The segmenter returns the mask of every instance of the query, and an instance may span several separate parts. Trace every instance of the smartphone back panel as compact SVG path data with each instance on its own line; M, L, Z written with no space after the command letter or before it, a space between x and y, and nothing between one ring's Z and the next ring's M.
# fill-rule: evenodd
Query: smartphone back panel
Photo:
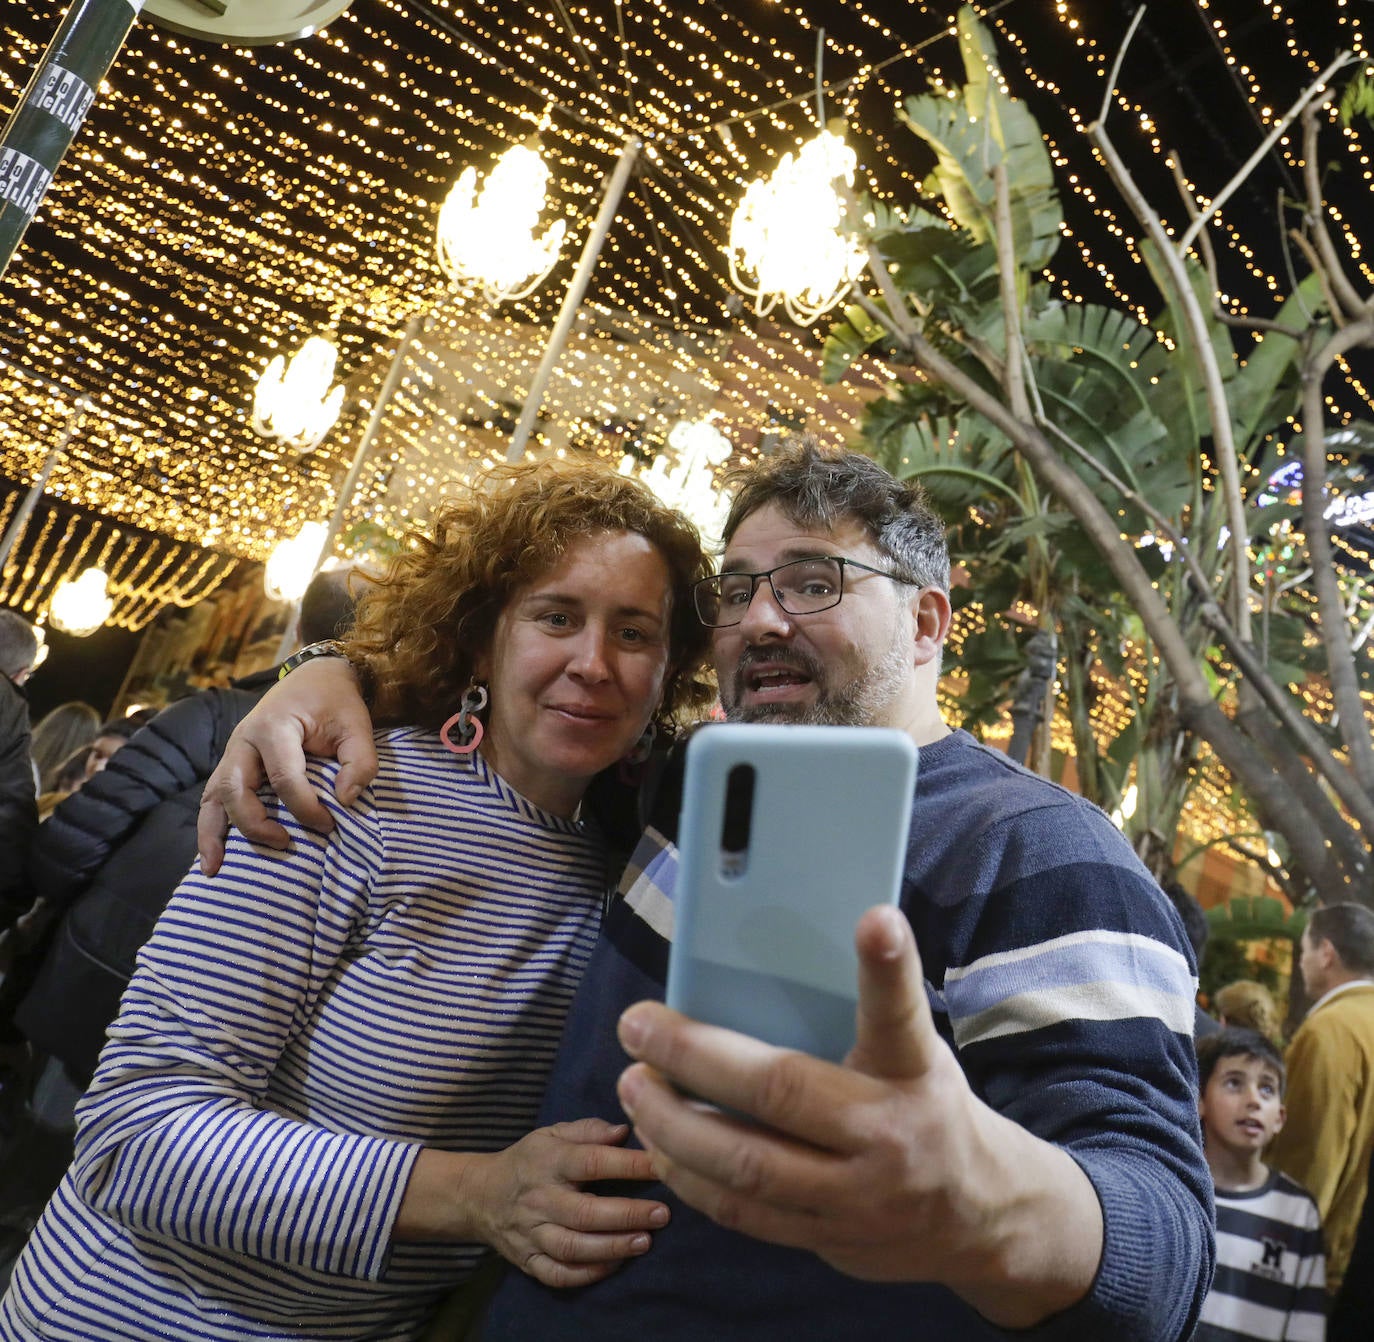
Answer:
M701 730L688 743L673 942L667 985L667 1004L693 1017L838 1062L853 1045L857 981L854 929L862 911L899 896L916 772L916 748L907 733L881 728L774 725L729 725Z

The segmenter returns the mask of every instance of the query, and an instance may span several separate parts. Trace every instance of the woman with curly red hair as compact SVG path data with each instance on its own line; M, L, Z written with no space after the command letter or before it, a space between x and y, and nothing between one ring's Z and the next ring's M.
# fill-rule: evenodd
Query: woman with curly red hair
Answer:
M606 470L550 464L503 469L450 505L363 599L346 651L373 681L380 772L351 808L333 801L334 763L312 763L311 779L331 813L332 832L311 832L278 810L292 842L285 858L232 837L218 878L189 874L145 948L79 1115L76 1158L23 1254L0 1312L0 1338L149 1336L185 1339L415 1337L444 1293L473 1270L487 1245L546 1284L587 1285L645 1248L668 1214L660 1203L584 1192L587 1181L649 1178L648 1156L621 1146L626 1131L595 1118L530 1132L567 1007L596 936L610 862L605 834L582 805L592 779L639 749L655 722L701 701L706 633L693 615L689 587L708 571L695 530L636 483Z

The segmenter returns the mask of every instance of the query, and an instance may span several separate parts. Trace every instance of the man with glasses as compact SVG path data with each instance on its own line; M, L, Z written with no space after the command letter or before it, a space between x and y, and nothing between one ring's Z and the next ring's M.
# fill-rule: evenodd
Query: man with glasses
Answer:
M898 1335L965 1342L1033 1327L1036 1339L1186 1339L1212 1275L1210 1184L1200 1146L1194 1093L1192 964L1177 918L1103 814L944 724L935 699L942 644L950 626L949 563L942 528L918 494L863 457L794 443L743 475L729 515L721 573L696 588L697 613L711 628L722 706L729 721L879 725L907 730L922 749L901 910L870 910L857 929L861 968L858 1044L841 1067L684 1019L659 1004L671 931L677 809L673 786L663 785L575 999L540 1121L627 1113L662 1169L673 1218L648 1251L593 1288L563 1293L507 1272L479 1335L492 1339L820 1339ZM307 709L297 692L292 717L362 758L361 722L337 694ZM235 815L255 837L274 837L239 799ZM207 814L207 860L217 859L218 818ZM257 757L238 756L239 773L252 780ZM674 1084L741 1117L686 1099ZM275 751L273 777L295 765Z

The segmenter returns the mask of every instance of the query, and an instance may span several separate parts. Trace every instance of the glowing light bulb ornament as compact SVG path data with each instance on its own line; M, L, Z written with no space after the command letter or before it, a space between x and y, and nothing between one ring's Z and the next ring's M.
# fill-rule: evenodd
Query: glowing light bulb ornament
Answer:
M780 301L791 320L807 326L843 299L864 267L867 258L866 245L846 224L846 195L835 188L838 181L852 188L857 159L842 137L842 123L833 122L794 154L785 154L769 177L752 182L732 217L727 254L733 283L755 300L754 313L765 317Z
M303 454L314 449L337 420L343 403L345 389L342 384L331 387L337 360L337 350L331 342L319 336L311 336L289 362L279 355L272 359L256 384L252 420L254 430L265 437L273 438Z
M113 603L107 593L108 576L101 568L87 568L76 580L65 580L55 588L49 607L48 621L56 629L77 637L87 636L101 627L112 613Z
M537 136L502 153L479 192L475 168L466 167L449 193L440 211L436 246L439 263L451 280L480 283L487 299L493 303L527 296L548 274L556 262L566 230L565 221L557 220L537 238L534 233L545 205L549 171L540 157Z
M718 412L711 412L704 420L678 420L667 436L668 452L659 454L648 468L638 471L637 476L663 502L687 515L699 529L708 548L715 548L721 541L730 501L716 488L715 472L729 457L733 449L730 440L712 423ZM634 474L638 463L628 454L621 462L621 474Z
M263 581L266 594L271 600L291 603L300 600L313 577L328 534L328 527L322 522L309 522L304 524L296 537L279 542L264 567Z

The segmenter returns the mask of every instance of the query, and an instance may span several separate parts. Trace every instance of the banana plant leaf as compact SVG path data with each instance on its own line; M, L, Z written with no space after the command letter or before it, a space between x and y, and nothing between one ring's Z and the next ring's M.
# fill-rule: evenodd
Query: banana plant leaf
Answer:
M1239 450L1249 456L1251 445L1268 429L1283 422L1299 408L1301 395L1299 375L1303 346L1300 341L1277 333L1269 333L1256 343L1246 359L1235 371L1231 398L1233 433ZM1324 305L1319 277L1312 273L1303 280L1275 314L1274 321L1287 328L1305 332Z
M1301 911L1290 912L1280 900L1266 896L1239 896L1226 903L1215 906L1206 911L1211 935L1219 940L1251 940L1278 937L1299 940L1306 925L1307 915Z
M935 304L957 300L981 302L996 298L999 286L995 248L975 240L971 234L926 211L916 211L904 226L875 234L874 239L883 258L896 266L893 279L903 291L914 293Z
M1023 338L1030 354L1089 364L1111 379L1115 394L1133 401L1140 410L1151 412L1153 388L1140 369L1140 361L1155 342L1154 333L1129 314L1099 305L1054 303L1023 323Z
M888 337L888 330L859 305L846 305L842 317L832 324L823 347L822 358L822 378L828 382L838 381L853 365L857 360Z
M1060 242L1063 217L1049 154L1037 123L1026 105L1012 98L1004 91L990 35L966 4L958 12L957 27L968 81L958 99L930 94L906 99L903 119L936 153L937 162L923 188L943 198L955 221L981 243L995 241L995 190L991 171L998 163L1005 165L1011 209L1014 254L1026 271L1035 275L1048 264Z

